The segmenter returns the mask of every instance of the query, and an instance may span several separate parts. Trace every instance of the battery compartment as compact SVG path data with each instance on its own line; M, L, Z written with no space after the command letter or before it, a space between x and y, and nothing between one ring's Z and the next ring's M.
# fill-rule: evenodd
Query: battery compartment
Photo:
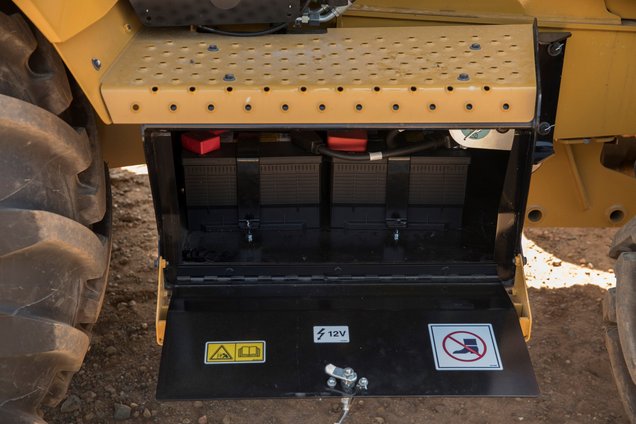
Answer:
M372 161L355 162L313 154L292 143L288 134L241 131L228 132L223 135L220 149L204 155L194 154L182 148L179 141L181 132L173 131L171 135L180 213L181 237L177 242L180 266L196 266L200 276L218 272L218 267L238 265L254 266L253 274L260 275L270 273L261 266L281 265L274 273L289 272L299 275L320 275L330 270L339 269L338 264L349 264L361 267L347 271L352 274L372 272L380 274L402 272L396 265L465 263L472 264L492 263L498 210L509 152L460 148L456 145L406 156ZM386 131L369 131L369 152L386 149L384 142ZM215 265L215 270L200 267ZM193 274L191 267L184 274Z

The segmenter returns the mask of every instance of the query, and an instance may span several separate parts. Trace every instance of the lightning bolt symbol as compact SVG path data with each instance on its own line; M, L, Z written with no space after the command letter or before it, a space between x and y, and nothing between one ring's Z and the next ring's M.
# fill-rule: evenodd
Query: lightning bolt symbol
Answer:
M317 340L321 340L324 335L325 331L324 327L323 329L322 327L317 333L319 337L318 336Z

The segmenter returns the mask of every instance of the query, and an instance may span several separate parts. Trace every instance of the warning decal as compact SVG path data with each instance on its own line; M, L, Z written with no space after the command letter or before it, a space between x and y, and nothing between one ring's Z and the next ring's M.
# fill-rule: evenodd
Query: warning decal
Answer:
M500 357L493 329L491 324L429 324L429 329L436 370L462 370L466 371L477 370L504 370Z
M206 343L205 348L205 353L204 364L234 364L257 363L262 363L266 362L266 341L211 341Z

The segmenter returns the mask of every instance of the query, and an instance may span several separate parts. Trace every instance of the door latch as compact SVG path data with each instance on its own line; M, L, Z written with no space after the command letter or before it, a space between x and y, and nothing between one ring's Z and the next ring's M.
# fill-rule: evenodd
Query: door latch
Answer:
M368 379L364 377L358 379L357 373L351 367L341 368L331 364L325 365L325 373L330 376L327 381L327 386L332 389L336 387L339 381L344 392L349 393L353 391L354 387L359 390L364 391L368 390Z

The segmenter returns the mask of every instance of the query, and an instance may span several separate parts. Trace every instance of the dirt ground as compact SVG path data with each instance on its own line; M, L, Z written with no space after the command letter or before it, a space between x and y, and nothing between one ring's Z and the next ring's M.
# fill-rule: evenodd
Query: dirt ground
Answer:
M608 287L613 284L612 261L605 256L615 230L607 229L552 229L526 230L525 252L528 259L527 273L534 315L533 340L528 344L542 394L538 399L479 399L355 399L348 423L382 424L395 423L506 423L515 422L542 423L622 423L627 421L618 398L604 346L600 301ZM156 234L150 194L146 175L136 175L126 170L115 170L112 175L114 200L114 241L110 280L102 315L95 328L91 349L82 368L73 380L67 400L44 415L52 423L112 423L116 418L139 423L225 424L256 423L279 424L287 423L332 424L339 419L341 407L338 400L220 401L159 403L154 398L160 353L154 333Z

